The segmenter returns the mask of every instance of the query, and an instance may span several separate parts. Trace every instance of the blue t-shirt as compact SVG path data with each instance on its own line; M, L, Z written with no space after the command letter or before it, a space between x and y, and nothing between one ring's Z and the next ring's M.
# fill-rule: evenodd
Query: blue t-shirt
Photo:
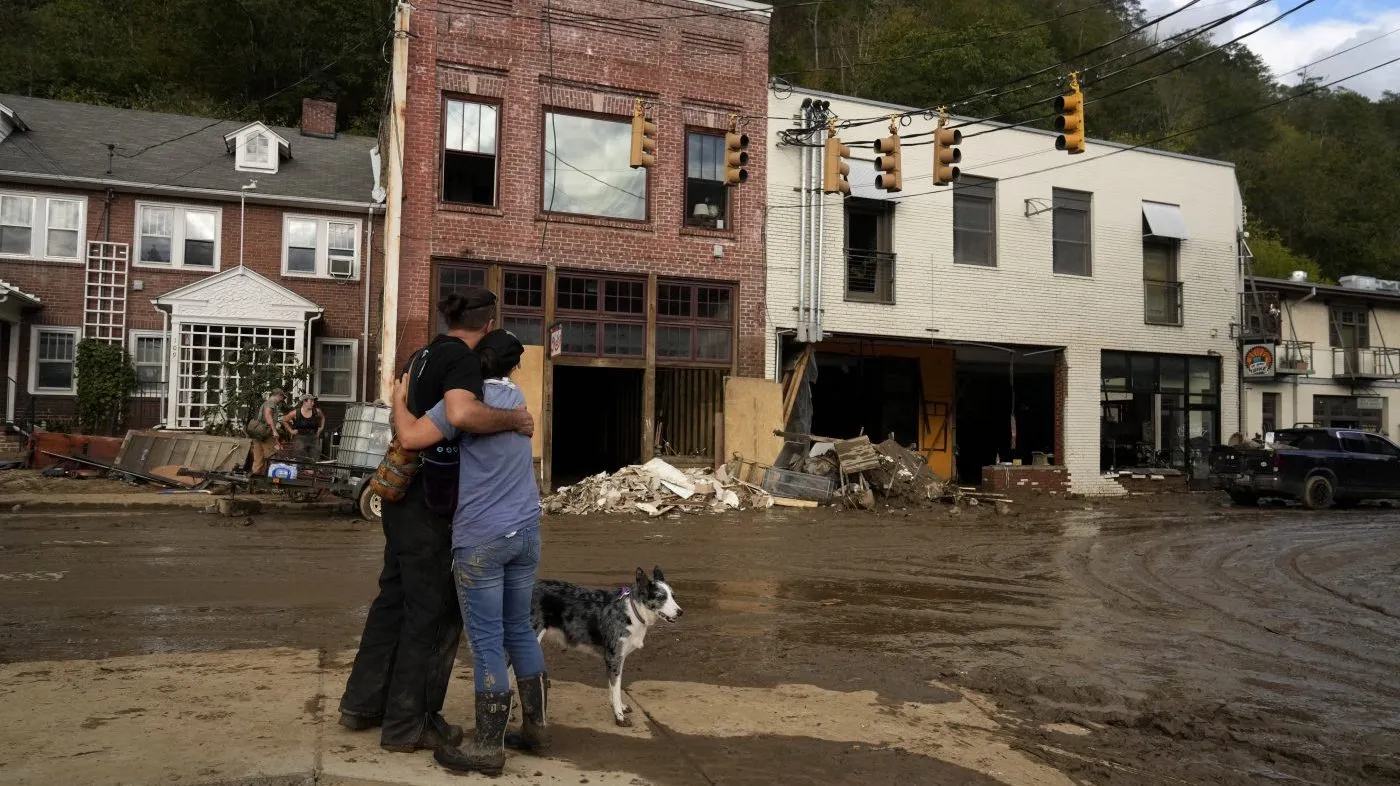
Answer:
M457 439L460 450L458 503L453 518L453 549L474 548L513 532L522 532L538 528L541 517L538 488L534 476L531 438L514 431L483 435L460 432L447 421L444 402L440 402L426 415L448 439ZM499 409L515 409L525 405L524 396L508 379L487 379L483 387L483 402L488 406Z

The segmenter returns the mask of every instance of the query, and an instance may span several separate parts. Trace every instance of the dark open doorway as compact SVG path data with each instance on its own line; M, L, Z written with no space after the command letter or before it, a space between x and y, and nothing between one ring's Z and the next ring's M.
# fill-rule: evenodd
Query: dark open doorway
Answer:
M553 370L553 411L551 449L551 479L555 487L572 484L590 475L605 471L610 472L641 461L643 371L639 369L594 368L556 365Z
M918 444L922 400L919 360L911 358L887 357L867 357L821 352L818 356L819 375L813 389L813 433L821 436L844 439L854 437L863 432L874 442L884 441L892 432L901 445Z
M1031 358L1017 356L1013 383L1009 353L999 363L994 355L975 355L975 360L964 362L965 351L960 348L956 377L956 466L960 483L977 486L982 480L982 469L999 461L1009 462L1019 459L1025 464L1031 464L1034 452L1053 454L1055 441L1053 353L1049 353ZM1014 448L1012 437L1013 397L1016 416Z

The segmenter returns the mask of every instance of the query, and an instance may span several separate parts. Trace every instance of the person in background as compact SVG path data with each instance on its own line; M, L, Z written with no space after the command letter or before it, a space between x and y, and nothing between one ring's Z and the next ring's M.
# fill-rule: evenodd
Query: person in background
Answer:
M380 747L391 752L410 752L461 743L463 732L460 726L448 724L441 714L463 626L452 576L452 515L457 506L456 441L421 452L439 468L451 469L451 488L441 487L442 473L419 467L401 500L383 502L384 560L377 597L370 606L355 660L340 703L341 725L355 731L381 726ZM438 306L449 331L434 338L404 369L416 373L405 396L412 415L420 416L441 401L463 430L481 435L514 430L533 434L534 422L527 411L493 410L484 404L480 363L473 349L494 323L497 297L487 289L469 288L449 294ZM438 513L442 496L451 499Z
M393 419L400 442L407 449L421 449L451 438L459 442L459 500L452 524L453 562L458 598L474 660L476 724L473 736L460 746L440 746L435 752L435 761L456 773L476 771L499 776L504 764L505 733L513 703L506 657L516 672L522 707L522 730L510 744L538 754L549 750L552 740L545 720L547 680L541 647L531 624L531 604L541 554L539 493L534 474L531 438L517 431L478 435L460 430L441 402L420 419L406 407L406 378L394 387ZM516 410L525 406L524 395L507 377L519 364L524 348L514 334L497 329L483 337L474 348L481 362L485 405L497 410Z
M286 394L279 387L272 390L264 400L255 419L265 425L264 436L253 438L251 474L260 475L266 474L269 457L281 449L282 445L280 437L278 413Z
M325 415L318 407L316 396L307 393L301 399L300 405L282 417L281 421L286 430L294 435L293 444L295 452L300 456L315 460L320 460L320 443L325 424Z

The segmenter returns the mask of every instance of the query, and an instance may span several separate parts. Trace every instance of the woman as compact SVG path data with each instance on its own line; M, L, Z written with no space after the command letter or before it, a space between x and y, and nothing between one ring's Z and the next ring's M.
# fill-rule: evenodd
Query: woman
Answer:
M320 458L320 442L325 424L325 415L317 406L317 400L314 395L308 394L303 396L299 406L286 414L281 421L287 430L294 435L294 450L297 455L316 460Z
M405 380L395 385L393 414L396 433L405 449L422 449L449 438L459 439L459 493L452 531L454 569L460 602L473 655L476 697L476 726L473 738L458 747L440 746L434 758L448 770L498 775L504 766L504 738L512 703L506 655L515 671L522 704L523 728L511 744L540 754L552 743L545 719L547 680L541 648L531 625L531 602L540 556L540 510L530 437L514 431L485 435L461 433L447 420L445 403L439 403L422 418L414 418L405 405ZM508 331L497 330L485 335L475 348L484 376L483 402L494 409L523 409L524 396L507 378L519 364L524 346Z

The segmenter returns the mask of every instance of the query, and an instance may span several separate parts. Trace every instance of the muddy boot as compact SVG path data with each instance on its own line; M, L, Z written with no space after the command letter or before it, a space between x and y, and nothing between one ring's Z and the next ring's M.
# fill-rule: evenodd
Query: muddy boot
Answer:
M355 713L342 712L340 717L339 724L348 729L354 731L362 731L381 726L383 719L382 715L378 716L368 716L353 714Z
M503 741L511 710L513 694L509 691L501 693L476 693L476 724L472 739L466 741L459 747L447 745L437 747L433 758L442 766L454 774L477 772L493 777L501 775L505 760Z
M460 744L464 737L464 731L461 726L448 723L440 713L429 713L428 722L437 734L446 744L455 746Z
M419 737L411 743L384 743L381 739L381 748L391 752L411 753L420 750L428 750L446 746L454 746L461 742L464 735L461 727L449 724L438 713L431 713L425 716Z
M506 734L505 745L511 749L524 751L538 755L546 753L552 745L552 736L546 722L548 687L548 678L544 672L531 677L519 678L517 682L522 712L522 726L519 732Z

